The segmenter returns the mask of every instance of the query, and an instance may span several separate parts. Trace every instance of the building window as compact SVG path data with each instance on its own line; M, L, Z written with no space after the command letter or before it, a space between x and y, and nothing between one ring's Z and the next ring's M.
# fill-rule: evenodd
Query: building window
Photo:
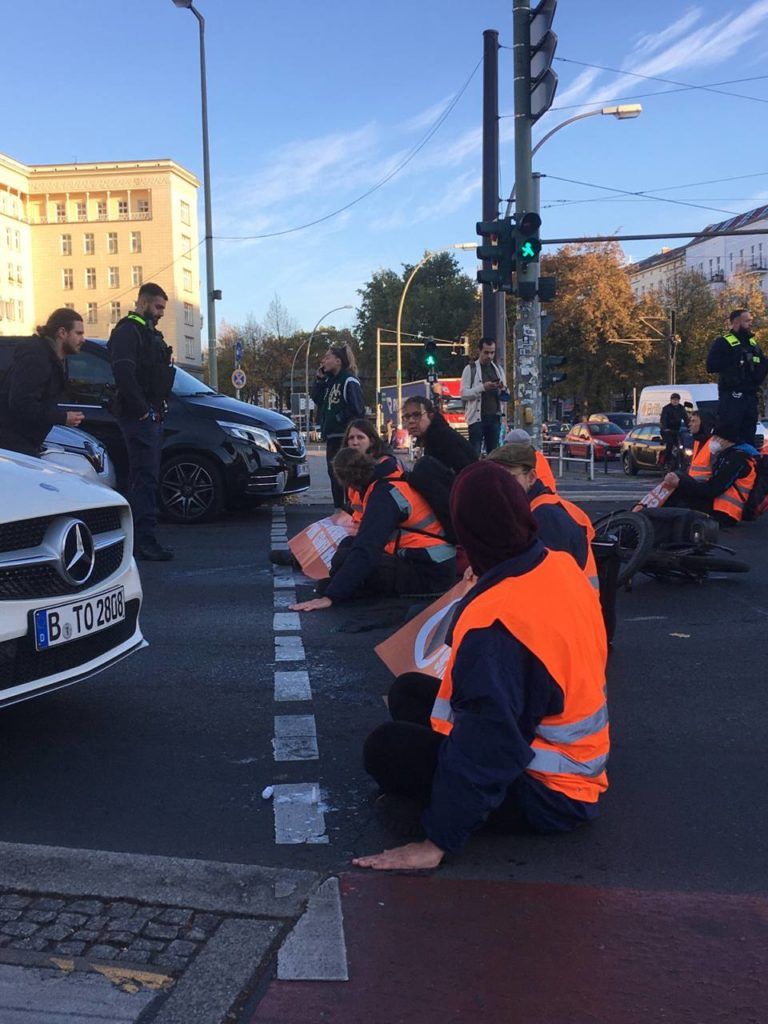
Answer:
M62 289L69 290L73 289L73 270L70 268L64 268L62 271Z
M72 310L74 310L74 303L65 303L65 308Z
M6 245L10 250L13 246L13 233L11 228L7 226L6 231Z
M56 218L57 222L66 222L66 204L63 202L58 202L55 204Z
M24 317L24 304L22 300L18 300L17 306L18 310L18 317L19 321L23 322L25 318Z
M95 252L95 237L93 233L85 233L83 241L83 252L87 255L93 255Z
M118 237L116 232L109 232L107 235L107 254L118 254Z
M193 289L192 272L188 269L183 269L183 286L185 291L191 292Z
M110 266L108 269L108 283L109 287L114 288L119 287L119 268L115 266Z
M85 269L85 280L86 288L91 289L96 289L96 268L90 267Z
M15 252L21 252L21 238L20 231L16 229L15 234Z
M763 262L763 243L758 243L758 264L761 269L764 265Z
M14 267L12 263L8 263L8 282L13 284L14 280Z
M185 340L185 357L188 359L194 359L195 355L194 337L185 335L184 342Z
M21 265L16 265L16 280L17 284L22 285L23 283L23 269Z
M141 215L149 215L149 199L137 199L137 213Z
M87 221L87 205L85 201L78 201L76 205L76 209L77 217L78 221Z
M184 302L184 324L190 326L194 326L194 308L192 304Z
M96 324L98 321L98 308L96 302L89 302L87 305L87 320L88 324Z
M732 251L729 255L729 267L730 273L733 273L734 261L734 255Z
M181 241L182 255L191 260L192 252L191 254L192 246L191 237L186 235L181 235Z
M107 220L107 205L106 200L97 200L97 216L99 220Z
M71 256L72 252L72 238L71 234L62 234L60 237L60 255Z
M128 219L129 210L128 203L127 199L123 200L118 200L118 216L122 219Z
M140 286L143 282L143 271L141 266L134 265L132 268L132 286Z
M142 253L141 235L141 231L132 231L130 234L130 249L131 253Z
M110 305L110 323L115 324L121 319L121 303L118 301L113 301Z
M12 298L11 300L7 300L5 304L6 308L6 318L9 320L15 320L15 302Z
M182 223L186 225L191 225L191 213L190 204L182 199L180 202L180 218Z

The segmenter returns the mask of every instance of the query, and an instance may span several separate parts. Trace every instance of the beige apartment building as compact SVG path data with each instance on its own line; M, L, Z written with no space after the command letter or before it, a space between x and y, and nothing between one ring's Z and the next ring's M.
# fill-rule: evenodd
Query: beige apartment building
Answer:
M56 307L69 306L83 313L89 338L108 338L112 326L132 309L141 282L155 280L168 294L170 303L160 326L167 342L173 347L177 363L199 373L202 367L197 192L199 181L189 172L169 159L92 164L24 165L0 153L0 335L29 334Z

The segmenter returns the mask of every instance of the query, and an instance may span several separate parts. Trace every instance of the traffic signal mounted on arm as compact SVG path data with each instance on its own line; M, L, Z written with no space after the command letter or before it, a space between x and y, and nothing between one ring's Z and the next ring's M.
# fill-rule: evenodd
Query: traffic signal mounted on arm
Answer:
M485 264L477 273L477 283L490 285L494 291L513 292L512 276L515 270L515 244L514 231L511 218L507 217L494 221L485 221L477 222L476 231L483 238L483 242L476 250L477 258Z
M567 379L567 372L549 372L559 367L564 366L567 362L567 357L563 355L546 355L542 357L542 388L548 388L563 382Z
M541 218L538 213L528 212L521 216L515 228L515 260L517 265L524 268L531 264L539 261L542 244L540 238Z
M437 380L438 376L437 363L437 345L433 337L431 337L424 341L424 354L423 359L426 372L426 379L431 383Z

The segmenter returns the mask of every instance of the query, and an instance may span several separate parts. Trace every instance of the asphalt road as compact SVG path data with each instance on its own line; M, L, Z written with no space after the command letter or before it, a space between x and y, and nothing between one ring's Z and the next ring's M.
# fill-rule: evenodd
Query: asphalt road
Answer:
M267 560L273 512L264 506L205 527L164 529L163 538L177 549L174 563L142 566L146 602L141 620L151 647L87 683L5 710L0 725L0 836L1 840L338 871L358 852L372 851L391 841L372 819L372 786L360 767L361 740L386 715L382 699L391 679L372 648L395 629L405 610L404 602L368 603L302 616L302 632L313 693L319 752L318 761L275 763L272 747L275 714L307 714L307 705L274 704L273 574ZM444 866L445 876L670 890L764 892L768 826L764 812L765 660L768 601L765 596L767 521L729 532L728 541L754 566L752 573L691 586L640 580L619 599L620 623L608 670L612 733L611 788L604 816L590 828L566 837L521 839L476 838L463 856ZM268 784L317 781L326 800L327 845L276 845L272 805L260 796ZM587 506L590 512L623 503L653 480L628 481L615 472L590 486L574 478L565 493L605 495ZM287 507L289 536L325 512L321 508Z

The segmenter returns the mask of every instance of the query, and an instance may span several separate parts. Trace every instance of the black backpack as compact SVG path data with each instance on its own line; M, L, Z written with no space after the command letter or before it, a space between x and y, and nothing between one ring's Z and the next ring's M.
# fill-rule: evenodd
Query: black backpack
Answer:
M456 544L456 537L452 524L450 513L450 493L456 474L433 456L425 455L418 459L412 470L406 474L407 481L427 502L434 512L445 534L447 542Z
M743 517L745 521L755 520L763 515L768 509L768 456L761 456L755 460L757 476L751 492L744 508Z

